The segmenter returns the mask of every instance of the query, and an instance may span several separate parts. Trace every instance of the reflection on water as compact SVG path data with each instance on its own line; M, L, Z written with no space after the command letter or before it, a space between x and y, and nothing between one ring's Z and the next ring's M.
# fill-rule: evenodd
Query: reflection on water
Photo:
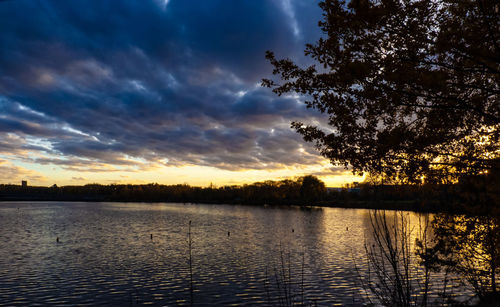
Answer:
M485 215L480 216L450 215L440 214L434 218L433 224L435 232L435 237L439 247L439 260L442 266L456 273L473 288L478 297L484 300L493 293L498 291L497 287L500 282L500 243L500 217ZM499 297L491 297L496 301Z
M364 241L369 225L369 211L361 209L338 209L330 208L303 210L296 208L257 207L216 205L122 203L13 203L0 203L0 305L53 304L120 304L189 305L188 222L192 220L194 299L195 304L274 304L278 298L272 287L277 285L274 278L285 263L290 289L295 301L302 292L307 304L343 305L360 305L361 288L357 280L355 266L363 265L358 261L365 256ZM410 214L410 218L417 218L417 214Z

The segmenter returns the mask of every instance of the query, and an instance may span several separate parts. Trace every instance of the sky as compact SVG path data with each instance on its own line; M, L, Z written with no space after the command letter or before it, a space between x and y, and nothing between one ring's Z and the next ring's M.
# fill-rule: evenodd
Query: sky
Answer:
M152 183L169 184L186 183L199 186L240 184L266 180L275 180L311 174L319 176L329 187L362 180L341 167L335 167L319 155L316 149L289 126L295 120L313 124L322 122L325 116L306 108L302 97L295 95L278 96L260 85L262 79L272 77L272 67L265 57L265 50L273 50L278 58L290 58L302 65L312 64L303 52L305 43L314 43L322 34L317 25L322 13L315 0L0 0L0 183L17 183L26 179L32 185L78 185L90 183Z

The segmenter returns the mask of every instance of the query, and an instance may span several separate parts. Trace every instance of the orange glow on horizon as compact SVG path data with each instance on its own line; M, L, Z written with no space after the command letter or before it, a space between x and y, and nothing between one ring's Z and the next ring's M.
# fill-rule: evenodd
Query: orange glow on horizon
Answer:
M168 185L181 184L188 184L192 186L208 186L212 184L219 186L248 184L270 180L276 181L308 175L314 175L323 181L327 187L340 187L348 183L364 181L364 177L355 176L348 170L339 169L331 170L331 165L327 163L318 165L287 167L277 169L245 170L226 170L213 167L192 165L178 166L155 165L137 169L120 169L111 165L101 165L97 167L88 166L88 171L78 169L64 168L60 166L16 163L4 161L0 166L0 170L9 176L0 176L0 184L20 184L21 180L27 180L30 185L43 186L50 186L55 184L59 186L70 185L83 185L92 183L105 184L142 184L155 183Z

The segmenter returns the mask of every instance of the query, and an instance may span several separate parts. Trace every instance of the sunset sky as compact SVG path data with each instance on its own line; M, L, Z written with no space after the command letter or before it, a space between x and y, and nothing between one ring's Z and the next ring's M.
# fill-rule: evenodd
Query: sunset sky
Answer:
M266 49L274 51L279 58L288 57L306 66L310 61L303 55L304 43L316 41L322 35L317 25L322 16L316 0L122 0L0 0L0 183L19 183L24 178L31 185L79 185L89 183L186 183L198 186L236 184L314 174L331 186L362 180L341 167L334 167L324 159L290 127L290 121L299 120L308 123L321 123L325 118L315 111L306 109L301 96L279 97L260 85L262 78L272 77L272 67L264 57Z

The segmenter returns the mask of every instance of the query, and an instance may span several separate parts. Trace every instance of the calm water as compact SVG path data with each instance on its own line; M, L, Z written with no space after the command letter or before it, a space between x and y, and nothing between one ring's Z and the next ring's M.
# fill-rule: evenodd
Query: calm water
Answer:
M188 305L190 300L189 273L188 222L192 221L192 255L194 287L194 302L199 305L277 303L276 277L284 276L296 300L302 300L302 292L307 303L322 305L358 305L362 303L355 264L363 270L364 239L370 229L369 210L328 208L305 210L290 208L186 204L102 203L72 203L50 202L28 203L0 203L0 305L10 306L15 305L77 304L82 305ZM410 214L410 218L417 219L417 214Z

